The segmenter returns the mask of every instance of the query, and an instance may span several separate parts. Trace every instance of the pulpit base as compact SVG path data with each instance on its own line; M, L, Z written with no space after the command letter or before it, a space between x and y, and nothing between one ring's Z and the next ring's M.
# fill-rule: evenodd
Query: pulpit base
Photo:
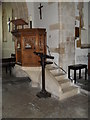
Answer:
M45 90L40 91L39 94L38 92L36 96L40 98L46 98L51 97L51 94Z

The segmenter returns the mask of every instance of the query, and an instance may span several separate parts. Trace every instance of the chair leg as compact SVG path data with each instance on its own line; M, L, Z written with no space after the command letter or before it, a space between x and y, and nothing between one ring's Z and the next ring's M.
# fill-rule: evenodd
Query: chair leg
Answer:
M87 66L85 69L85 80L87 80Z
M76 70L74 70L74 83L76 83Z
M81 77L81 69L79 69L79 80Z
M70 68L68 66L68 77L70 80Z

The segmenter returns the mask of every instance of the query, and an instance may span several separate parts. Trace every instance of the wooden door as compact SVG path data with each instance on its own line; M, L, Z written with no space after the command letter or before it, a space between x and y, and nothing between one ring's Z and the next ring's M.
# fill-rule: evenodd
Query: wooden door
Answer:
M22 63L21 54L21 37L17 37L16 40L15 50L16 54L15 52L16 56L16 63L21 64Z
M30 36L32 35L28 36L23 36L23 40L22 38L23 42L23 49L22 47L23 51L22 58L23 59L22 66L40 66L40 63L37 61L39 61L39 57L34 54L34 50L35 52L38 48L36 44L36 36L32 36L34 35Z

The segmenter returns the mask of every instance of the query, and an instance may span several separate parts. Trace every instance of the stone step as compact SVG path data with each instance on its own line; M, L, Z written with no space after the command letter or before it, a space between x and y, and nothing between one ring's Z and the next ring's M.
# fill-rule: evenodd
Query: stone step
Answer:
M63 78L65 79L57 79L58 82L63 82L61 83L67 82L71 82L69 81L71 80L67 79Z
M56 65L52 64L47 64L46 67L48 69L53 68L51 67L56 67Z
M58 68L54 69L54 67L51 67L53 68L49 71L53 74L59 74L59 73L63 75L64 74L65 74L63 71Z
M68 86L68 88L71 84L69 80L64 79L59 81L58 82L63 90L65 88Z
M69 82L71 82L67 79L63 79L58 81L60 83L58 84L63 84Z
M61 100L65 98L67 98L77 94L78 92L78 88L75 87L74 89L73 85L72 87L69 81L68 79L67 81L67 74L63 74L56 69L56 72L54 71L53 75L48 68L46 68L46 77L45 81L46 83L46 87L47 91L51 93L51 94L55 96ZM42 87L42 82L39 81L42 81L41 67L22 67L23 72L25 72L32 81L31 82L31 86L34 87ZM56 67L51 65L50 65L48 67ZM15 71L18 71L16 72L20 71L20 69ZM51 71L53 71L52 69Z
M79 92L79 88L74 86L70 86L61 90L63 91L63 92L61 96L60 95L60 100L63 99L71 97L78 94Z
M67 76L67 74L63 74L65 75L55 76L55 77L58 81L64 79L68 79Z
M69 92L75 89L77 89L77 87L75 86L69 86L69 87L62 89L63 93Z
M54 71L56 72L51 72L55 77L58 76L62 76L66 74L60 72Z
M51 71L52 70L57 70L58 68L59 67L52 66L47 68L47 69Z
M63 73L63 71L54 64L50 65L48 65L45 67L49 70L50 70L51 73L55 72L59 72Z
M52 74L56 79L58 82L58 83L60 86L62 90L62 93L59 98L61 99L59 100L63 99L76 95L78 92L78 88L74 86L71 86L71 82L68 80L67 76L68 75L64 73L55 66L51 66L53 65L49 66L48 65L48 70L49 70L51 74L52 72Z

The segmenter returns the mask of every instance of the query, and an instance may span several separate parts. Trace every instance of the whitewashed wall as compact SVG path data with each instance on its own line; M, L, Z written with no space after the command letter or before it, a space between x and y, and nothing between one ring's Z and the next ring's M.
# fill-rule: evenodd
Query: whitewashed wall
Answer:
M28 13L28 18L30 22L30 17L31 15L32 23L32 27L34 27L34 2L27 2L26 5L27 3ZM27 1L28 0L26 0L26 1ZM30 24L29 25L30 27Z
M2 5L0 5L0 60L2 57Z
M38 7L40 6L40 3L38 2L36 3L34 3L34 27L39 28L46 28L47 34L47 43L50 48L53 47L54 48L58 47L59 35L59 30L51 30L49 29L50 25L52 25L58 23L58 3L55 3L49 4L46 2L42 2L41 4L43 5L42 12L42 19L40 19L40 16L38 15L40 15ZM59 55L57 53L53 53L51 54L55 56L54 61L58 64Z
M2 4L0 2L0 60L2 57ZM2 67L0 65L0 119L2 119Z
M8 2L6 5L5 3L5 7L4 5L6 12L6 16L4 20L6 20L1 22L5 22L5 26L4 27L5 32L4 41L6 38L6 42L2 42L2 57L4 58L12 56L11 55L11 53L15 53L14 41L13 43L12 39L12 35L11 32L8 32L8 25L7 24L9 16L11 20L12 18L12 9L10 5L9 4Z
M90 1L88 4L88 42L90 45ZM90 48L88 52L90 53Z
M51 47L58 47L59 31L59 30L50 31L49 28L50 25L58 23L58 3L47 4L49 3L47 2L42 2L43 7L42 10L42 15L43 19L41 21L40 19L40 15L39 17L40 13L38 8L40 5L40 3L38 2L27 2L28 12L28 20L31 14L32 20L32 27L35 28L46 28L47 34L47 44ZM5 38L6 36L7 42L3 42L3 48L2 50L3 58L7 57L11 57L10 56L11 53L15 53L14 44L14 42L12 40L12 34L8 32L8 28L6 27L7 28L5 28L7 32ZM8 5L6 7L7 20L8 22L8 18L12 16L12 7ZM58 59L59 55L55 53L53 53L55 56L55 61L58 62ZM29 0L25 0L27 1ZM7 26L7 22L6 25Z
M84 22L84 26L85 30L81 30L81 44L88 44L88 3L86 2L84 2L83 15L85 16L83 18ZM88 53L88 49L85 49L77 48L77 41L76 39L75 46L75 63L78 64L87 64L88 66L88 56L87 58ZM77 11L78 11L77 8L76 6L76 8L76 17L78 12Z

